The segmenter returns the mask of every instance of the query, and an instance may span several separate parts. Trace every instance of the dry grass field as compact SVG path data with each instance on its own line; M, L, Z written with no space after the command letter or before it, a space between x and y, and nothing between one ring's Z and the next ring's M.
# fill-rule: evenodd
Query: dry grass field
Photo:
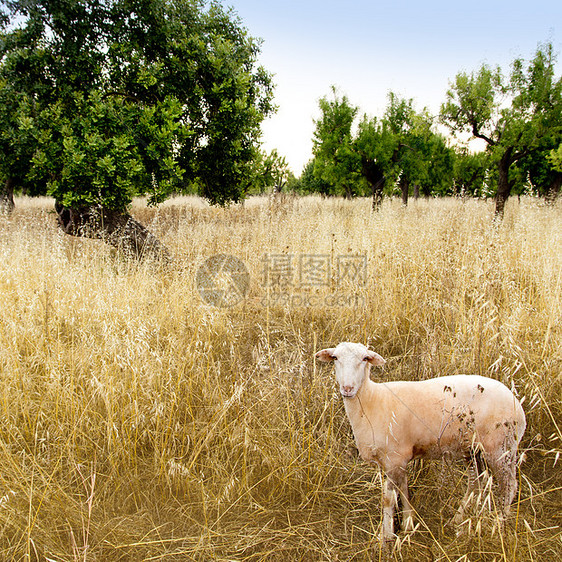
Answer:
M381 521L381 474L356 457L351 431L330 369L313 361L314 352L343 340L365 342L388 360L384 370L372 371L375 380L420 379L446 374L473 373L494 377L517 389L529 422L522 444L525 454L518 476L520 487L505 531L498 532L493 494L484 493L457 534L449 523L465 490L463 467L451 462L413 464L410 471L412 498L419 524L416 534L399 536L391 558L408 561L549 561L562 555L562 308L562 205L547 207L535 199L510 200L503 223L494 224L492 202L449 200L418 201L406 208L387 200L379 214L372 214L369 200L348 201L313 198L276 200L257 198L227 209L210 208L195 198L174 199L155 211L136 204L132 212L159 236L174 257L169 265L128 261L101 241L68 238L57 229L50 201L20 199L12 217L0 217L0 560L83 561L365 561L383 558L378 539ZM197 289L197 270L214 254L230 254L242 260L249 273L249 292L237 305L217 307L204 303ZM232 288L232 277L216 278L217 287Z

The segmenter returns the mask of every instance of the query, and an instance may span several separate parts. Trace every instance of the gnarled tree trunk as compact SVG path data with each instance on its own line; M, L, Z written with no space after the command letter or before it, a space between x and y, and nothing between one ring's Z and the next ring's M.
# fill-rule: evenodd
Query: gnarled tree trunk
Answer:
M401 191L401 195L403 207L408 205L409 193L409 187L410 183L406 178L402 177L401 178L399 182L399 186Z
M362 160L362 174L370 185L372 192L372 209L376 211L380 210L383 198L383 190L386 180L382 167L375 161L364 158Z
M513 184L514 183L509 181L509 168L513 161L511 157L512 150L508 149L498 164L498 183L496 195L496 203L495 216L499 219L503 219L505 209L505 205L510 195Z
M145 227L135 219L131 215L98 207L82 208L78 209L68 208L57 202L55 206L59 224L66 234L77 236L101 239L120 250L126 255L137 258L170 259L170 254L164 245Z
M5 214L11 214L15 206L13 194L14 190L14 183L12 177L7 177L4 187L0 192L0 213Z

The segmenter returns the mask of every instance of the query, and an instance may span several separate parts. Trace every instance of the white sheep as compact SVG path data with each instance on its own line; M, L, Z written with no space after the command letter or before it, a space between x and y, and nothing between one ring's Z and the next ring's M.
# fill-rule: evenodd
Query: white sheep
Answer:
M361 458L368 462L379 464L387 475L383 489L383 515L382 540L391 540L394 535L393 520L398 491L401 495L403 507L402 523L405 530L413 530L413 510L408 498L407 463L416 458L435 459L445 457L464 459L470 466L469 488L454 521L459 523L478 473L476 460L481 454L493 474L498 486L502 518L507 514L517 488L516 472L517 448L526 427L525 415L521 405L510 390L500 382L486 377L471 375L446 376L422 381L403 381L376 383L369 379L370 365L381 366L386 362L381 356L359 343L342 342L337 347L320 350L316 355L319 360L335 364L336 377Z

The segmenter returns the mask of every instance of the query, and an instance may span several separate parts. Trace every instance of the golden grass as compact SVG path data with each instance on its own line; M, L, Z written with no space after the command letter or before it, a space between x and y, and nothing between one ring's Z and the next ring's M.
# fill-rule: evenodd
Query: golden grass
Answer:
M482 201L423 200L405 209L388 200L379 214L371 214L369 200L345 201L310 198L277 201L257 198L227 209L214 209L193 198L173 199L155 212L137 203L132 211L159 235L175 258L169 266L127 262L100 241L70 239L58 231L48 201L19 200L13 217L0 219L0 560L121 561L377 560L382 554L379 548L381 475L349 452L353 439L330 371L313 363L314 351L343 340L367 342L389 361L374 377L416 379L453 373L477 373L499 378L522 395L529 425L523 443L526 455L512 517L503 533L494 530L495 517L477 508L465 525L471 531L458 538L447 524L464 492L463 468L450 463L420 463L411 468L413 500L421 524L414 536L401 537L393 555L398 560L505 561L550 560L562 553L562 329L562 206L546 207L536 200L511 201L502 224L493 224L493 205ZM263 282L264 256L327 254L335 267L338 255L367 256L367 282L292 289L293 300L265 307L271 292ZM244 261L252 279L245 302L229 309L204 305L195 286L196 271L208 256L220 253L233 254Z

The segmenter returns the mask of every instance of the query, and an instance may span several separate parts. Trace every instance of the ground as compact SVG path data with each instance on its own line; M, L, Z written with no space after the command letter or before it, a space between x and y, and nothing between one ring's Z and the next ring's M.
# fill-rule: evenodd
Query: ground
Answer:
M493 202L451 199L420 201L404 209L396 201L386 201L378 214L371 211L370 201L291 197L280 200L259 197L229 208L211 208L196 198L171 200L156 211L136 202L132 212L166 244L173 258L167 264L129 261L101 241L72 238L58 231L50 200L17 199L14 215L0 218L0 409L0 560L177 560L378 560L381 513L381 473L357 459L349 426L331 371L314 362L314 352L344 340L365 342L388 361L378 376L393 381L469 372L494 377L515 388L523 402L528 423L512 516L502 534L497 530L493 496L486 493L462 526L468 531L459 538L448 524L464 492L464 468L451 463L416 463L409 468L413 502L419 525L415 535L401 536L393 556L399 560L549 560L562 553L562 479L560 467L562 403L562 206L546 206L534 199L510 200L503 223L494 222ZM236 257L246 267L250 285L233 299L232 271L220 271L216 288L229 296L219 307L204 302L196 277L205 260L219 253Z

